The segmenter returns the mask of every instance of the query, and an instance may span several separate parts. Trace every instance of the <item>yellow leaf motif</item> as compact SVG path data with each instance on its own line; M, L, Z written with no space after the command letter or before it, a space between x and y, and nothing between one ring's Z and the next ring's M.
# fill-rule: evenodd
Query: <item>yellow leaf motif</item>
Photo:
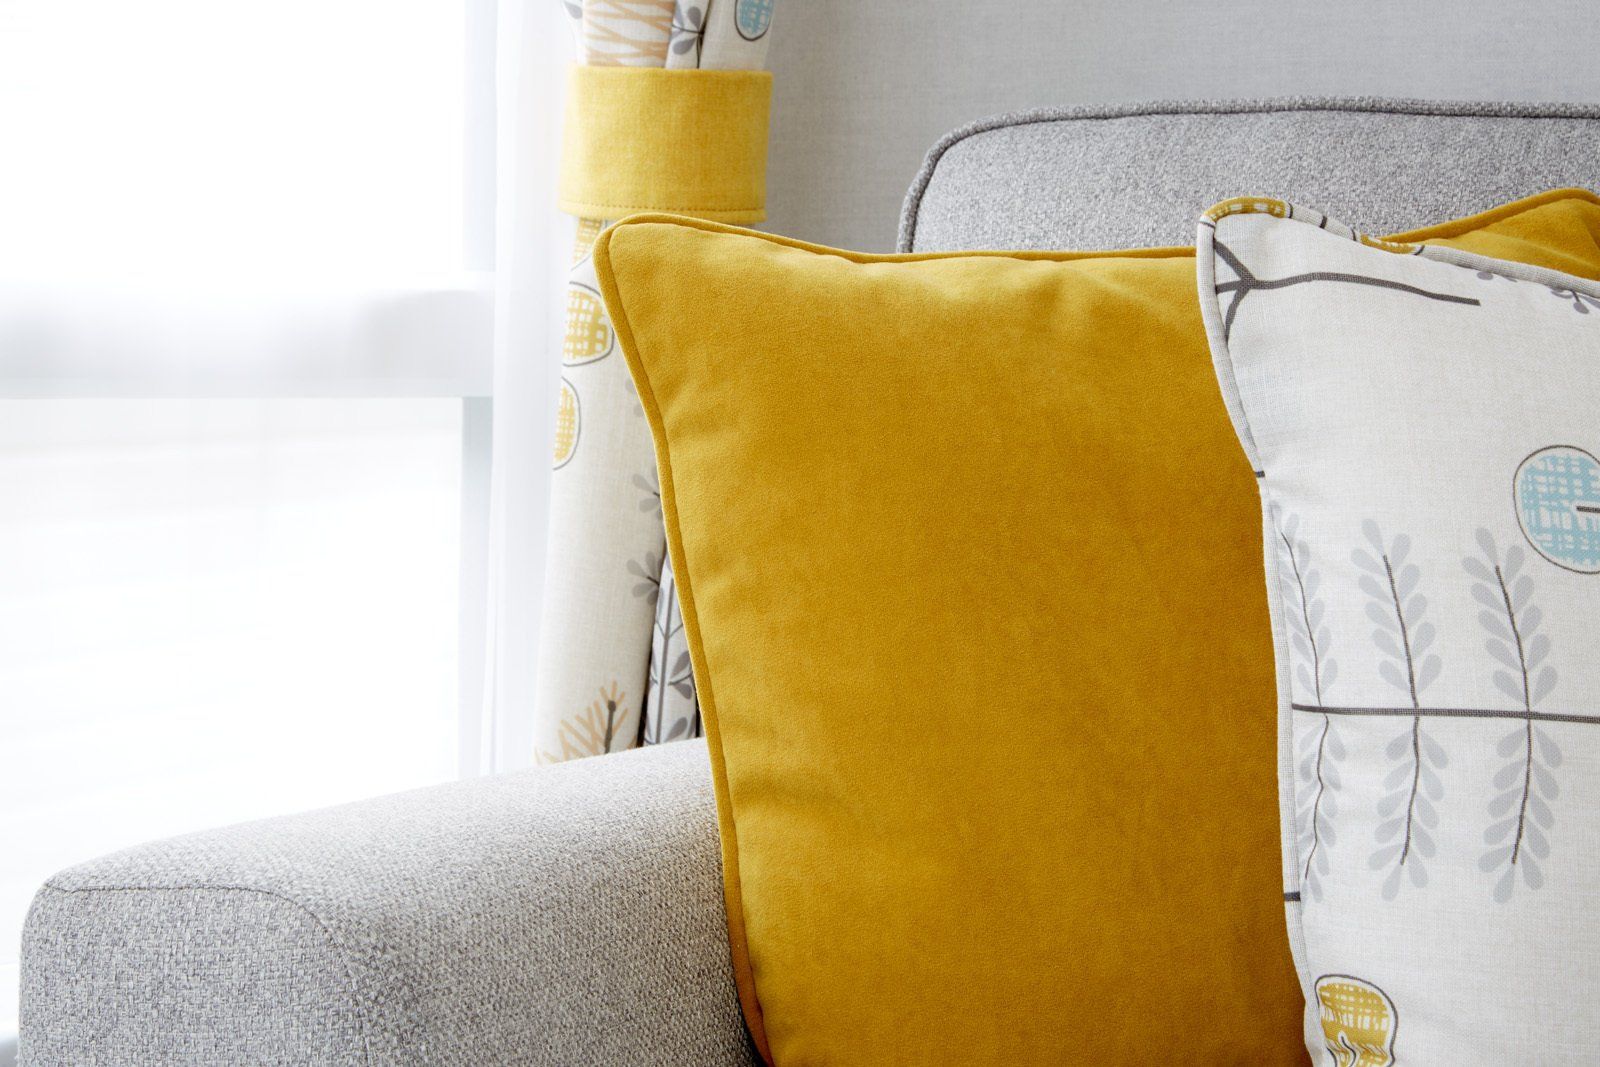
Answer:
M597 361L610 354L614 347L615 339L599 293L591 287L578 282L570 282L567 290L565 329L562 351L562 362L569 367Z
M557 408L554 447L554 466L557 470L570 461L577 448L581 429L581 408L578 395L571 383L563 378L561 382Z
M606 224L603 220L583 218L578 220L575 234L571 260L571 265L575 265L589 256L592 252L593 243Z
M600 687L598 700L592 702L579 714L563 718L558 730L559 754L541 749L536 752L536 761L542 764L600 755L610 752L618 737L619 722L623 715L622 703L626 696L614 680L609 685Z
M1363 980L1345 975L1323 975L1315 984L1326 1048L1336 1067L1391 1067L1396 1062L1393 1049L1397 1025L1397 1016L1393 1003L1381 989Z

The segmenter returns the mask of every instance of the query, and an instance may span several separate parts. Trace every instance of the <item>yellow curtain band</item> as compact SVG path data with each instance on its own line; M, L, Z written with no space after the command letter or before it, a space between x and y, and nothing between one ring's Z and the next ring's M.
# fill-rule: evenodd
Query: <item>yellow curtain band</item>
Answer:
M729 223L757 222L765 219L765 178L771 86L771 72L574 66L569 73L558 206L565 212L588 218L615 219L641 211L669 212Z

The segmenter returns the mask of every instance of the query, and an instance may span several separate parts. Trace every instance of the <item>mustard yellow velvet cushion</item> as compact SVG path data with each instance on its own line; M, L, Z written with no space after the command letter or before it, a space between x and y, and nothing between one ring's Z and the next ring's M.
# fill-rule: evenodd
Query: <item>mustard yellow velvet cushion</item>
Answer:
M601 287L655 436L667 531L710 743L721 824L731 943L741 1000L760 1049L775 1064L1302 1063L1301 998L1287 943L1276 787L1276 701L1255 486L1218 393L1196 299L1192 249L1089 254L858 255L671 216L641 215L606 230L594 250Z
M1301 999L1284 933L1275 776L1274 682L1254 486L1217 392L1194 291L1192 251L1171 249L1107 255L862 256L666 216L638 216L603 233L594 254L602 288L655 435L668 533L717 780L733 956L747 1019L772 1063L799 1064L1299 1063Z

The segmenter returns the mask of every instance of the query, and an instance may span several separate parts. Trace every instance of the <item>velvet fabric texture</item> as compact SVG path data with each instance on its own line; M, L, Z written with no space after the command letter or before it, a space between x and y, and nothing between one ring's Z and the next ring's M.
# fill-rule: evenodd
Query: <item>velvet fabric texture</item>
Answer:
M1213 382L1187 248L1096 254L853 255L699 221L639 215L604 232L594 250L598 278L655 436L668 536L711 744L723 845L731 940L742 1003L761 1051L776 1064L1301 1063L1300 996L1284 932L1275 781L1273 673L1253 482Z

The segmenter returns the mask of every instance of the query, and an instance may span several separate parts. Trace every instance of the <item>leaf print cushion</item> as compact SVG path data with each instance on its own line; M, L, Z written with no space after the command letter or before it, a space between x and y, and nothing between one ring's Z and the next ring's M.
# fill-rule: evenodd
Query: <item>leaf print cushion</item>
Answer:
M1344 1064L1593 1064L1600 1039L1600 920L1592 904L1600 879L1600 461L1600 199L1568 189L1531 198L1424 233L1372 240L1314 211L1258 196L1221 203L1201 220L1197 256L1201 301L1218 379L1262 497L1268 590L1279 668L1280 781L1291 940L1307 1001L1306 1044L1317 1061Z

